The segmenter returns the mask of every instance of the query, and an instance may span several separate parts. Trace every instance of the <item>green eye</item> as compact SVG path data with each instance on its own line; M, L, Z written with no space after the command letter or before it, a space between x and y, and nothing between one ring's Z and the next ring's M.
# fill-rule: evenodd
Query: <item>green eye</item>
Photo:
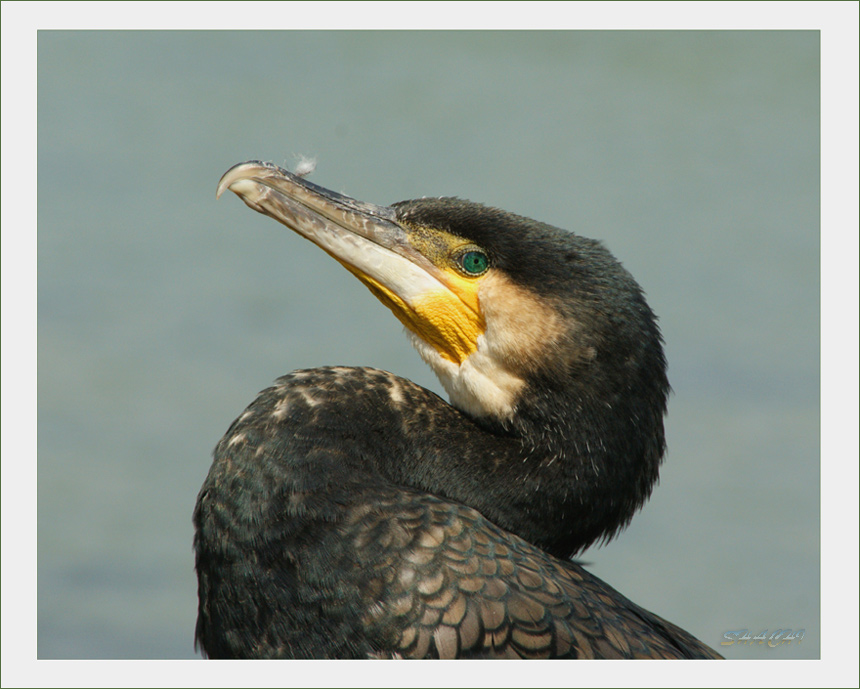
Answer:
M488 269L489 261L487 255L482 252L473 250L462 253L457 259L458 264L463 271L468 275L475 276L482 274Z

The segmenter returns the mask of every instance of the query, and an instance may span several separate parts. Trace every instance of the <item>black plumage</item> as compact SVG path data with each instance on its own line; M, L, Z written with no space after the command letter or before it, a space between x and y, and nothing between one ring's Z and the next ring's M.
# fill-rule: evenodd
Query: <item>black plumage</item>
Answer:
M404 240L440 264L450 237L483 250L501 283L481 293L481 316L487 323L478 352L514 382L498 411L481 413L484 391L453 392L472 411L463 411L407 380L374 369L334 367L292 372L261 393L229 429L216 448L214 462L198 498L194 516L199 599L196 641L208 657L293 658L441 657L708 658L720 656L683 631L632 603L568 558L599 539L607 539L623 528L651 493L664 451L663 422L668 387L659 329L637 283L601 244L532 220L457 199L421 199L383 208L355 202L312 185L272 166L254 163L243 168L241 182L254 176L255 191L233 188L249 205L293 227L294 217L283 210L284 196L310 193L326 202L325 222L353 226L330 208L405 230ZM547 318L521 313L524 303L546 308ZM422 351L438 371L449 365ZM524 323L539 333L508 332Z

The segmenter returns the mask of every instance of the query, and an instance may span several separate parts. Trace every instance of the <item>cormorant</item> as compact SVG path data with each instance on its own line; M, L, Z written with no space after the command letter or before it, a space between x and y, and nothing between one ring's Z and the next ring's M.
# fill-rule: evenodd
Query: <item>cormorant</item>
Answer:
M611 539L650 495L664 451L663 418L669 389L660 331L637 282L600 243L527 218L456 198L421 198L383 208L324 189L272 164L253 161L234 166L222 177L216 195L229 188L250 207L273 218L320 246L363 282L406 327L413 343L448 391L452 403L392 373L366 368L327 367L290 373L262 392L230 427L215 449L213 464L198 497L194 516L199 602L196 643L210 658L719 658L718 654L684 631L631 602L569 558L594 542Z

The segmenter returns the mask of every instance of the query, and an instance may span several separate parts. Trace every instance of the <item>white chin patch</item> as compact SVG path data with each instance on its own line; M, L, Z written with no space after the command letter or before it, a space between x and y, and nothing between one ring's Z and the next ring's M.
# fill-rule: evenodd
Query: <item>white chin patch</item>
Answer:
M457 408L474 417L490 417L503 421L512 418L515 412L516 401L524 384L523 379L511 373L492 356L483 335L478 338L478 349L459 365L444 358L430 345L417 335L407 330L410 339L422 358L433 370L448 393L452 405Z

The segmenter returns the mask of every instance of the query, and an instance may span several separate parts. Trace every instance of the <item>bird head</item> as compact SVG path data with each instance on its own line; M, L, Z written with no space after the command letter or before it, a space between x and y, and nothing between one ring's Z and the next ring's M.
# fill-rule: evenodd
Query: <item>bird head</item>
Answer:
M477 419L509 425L523 411L528 390L573 386L580 399L602 396L607 404L631 390L651 385L657 398L666 396L665 367L657 324L636 282L600 243L515 214L456 198L423 198L382 206L361 202L321 187L272 164L253 161L234 166L220 179L218 197L228 188L252 208L271 217L318 245L353 273L403 323L419 353L437 374L453 405Z

